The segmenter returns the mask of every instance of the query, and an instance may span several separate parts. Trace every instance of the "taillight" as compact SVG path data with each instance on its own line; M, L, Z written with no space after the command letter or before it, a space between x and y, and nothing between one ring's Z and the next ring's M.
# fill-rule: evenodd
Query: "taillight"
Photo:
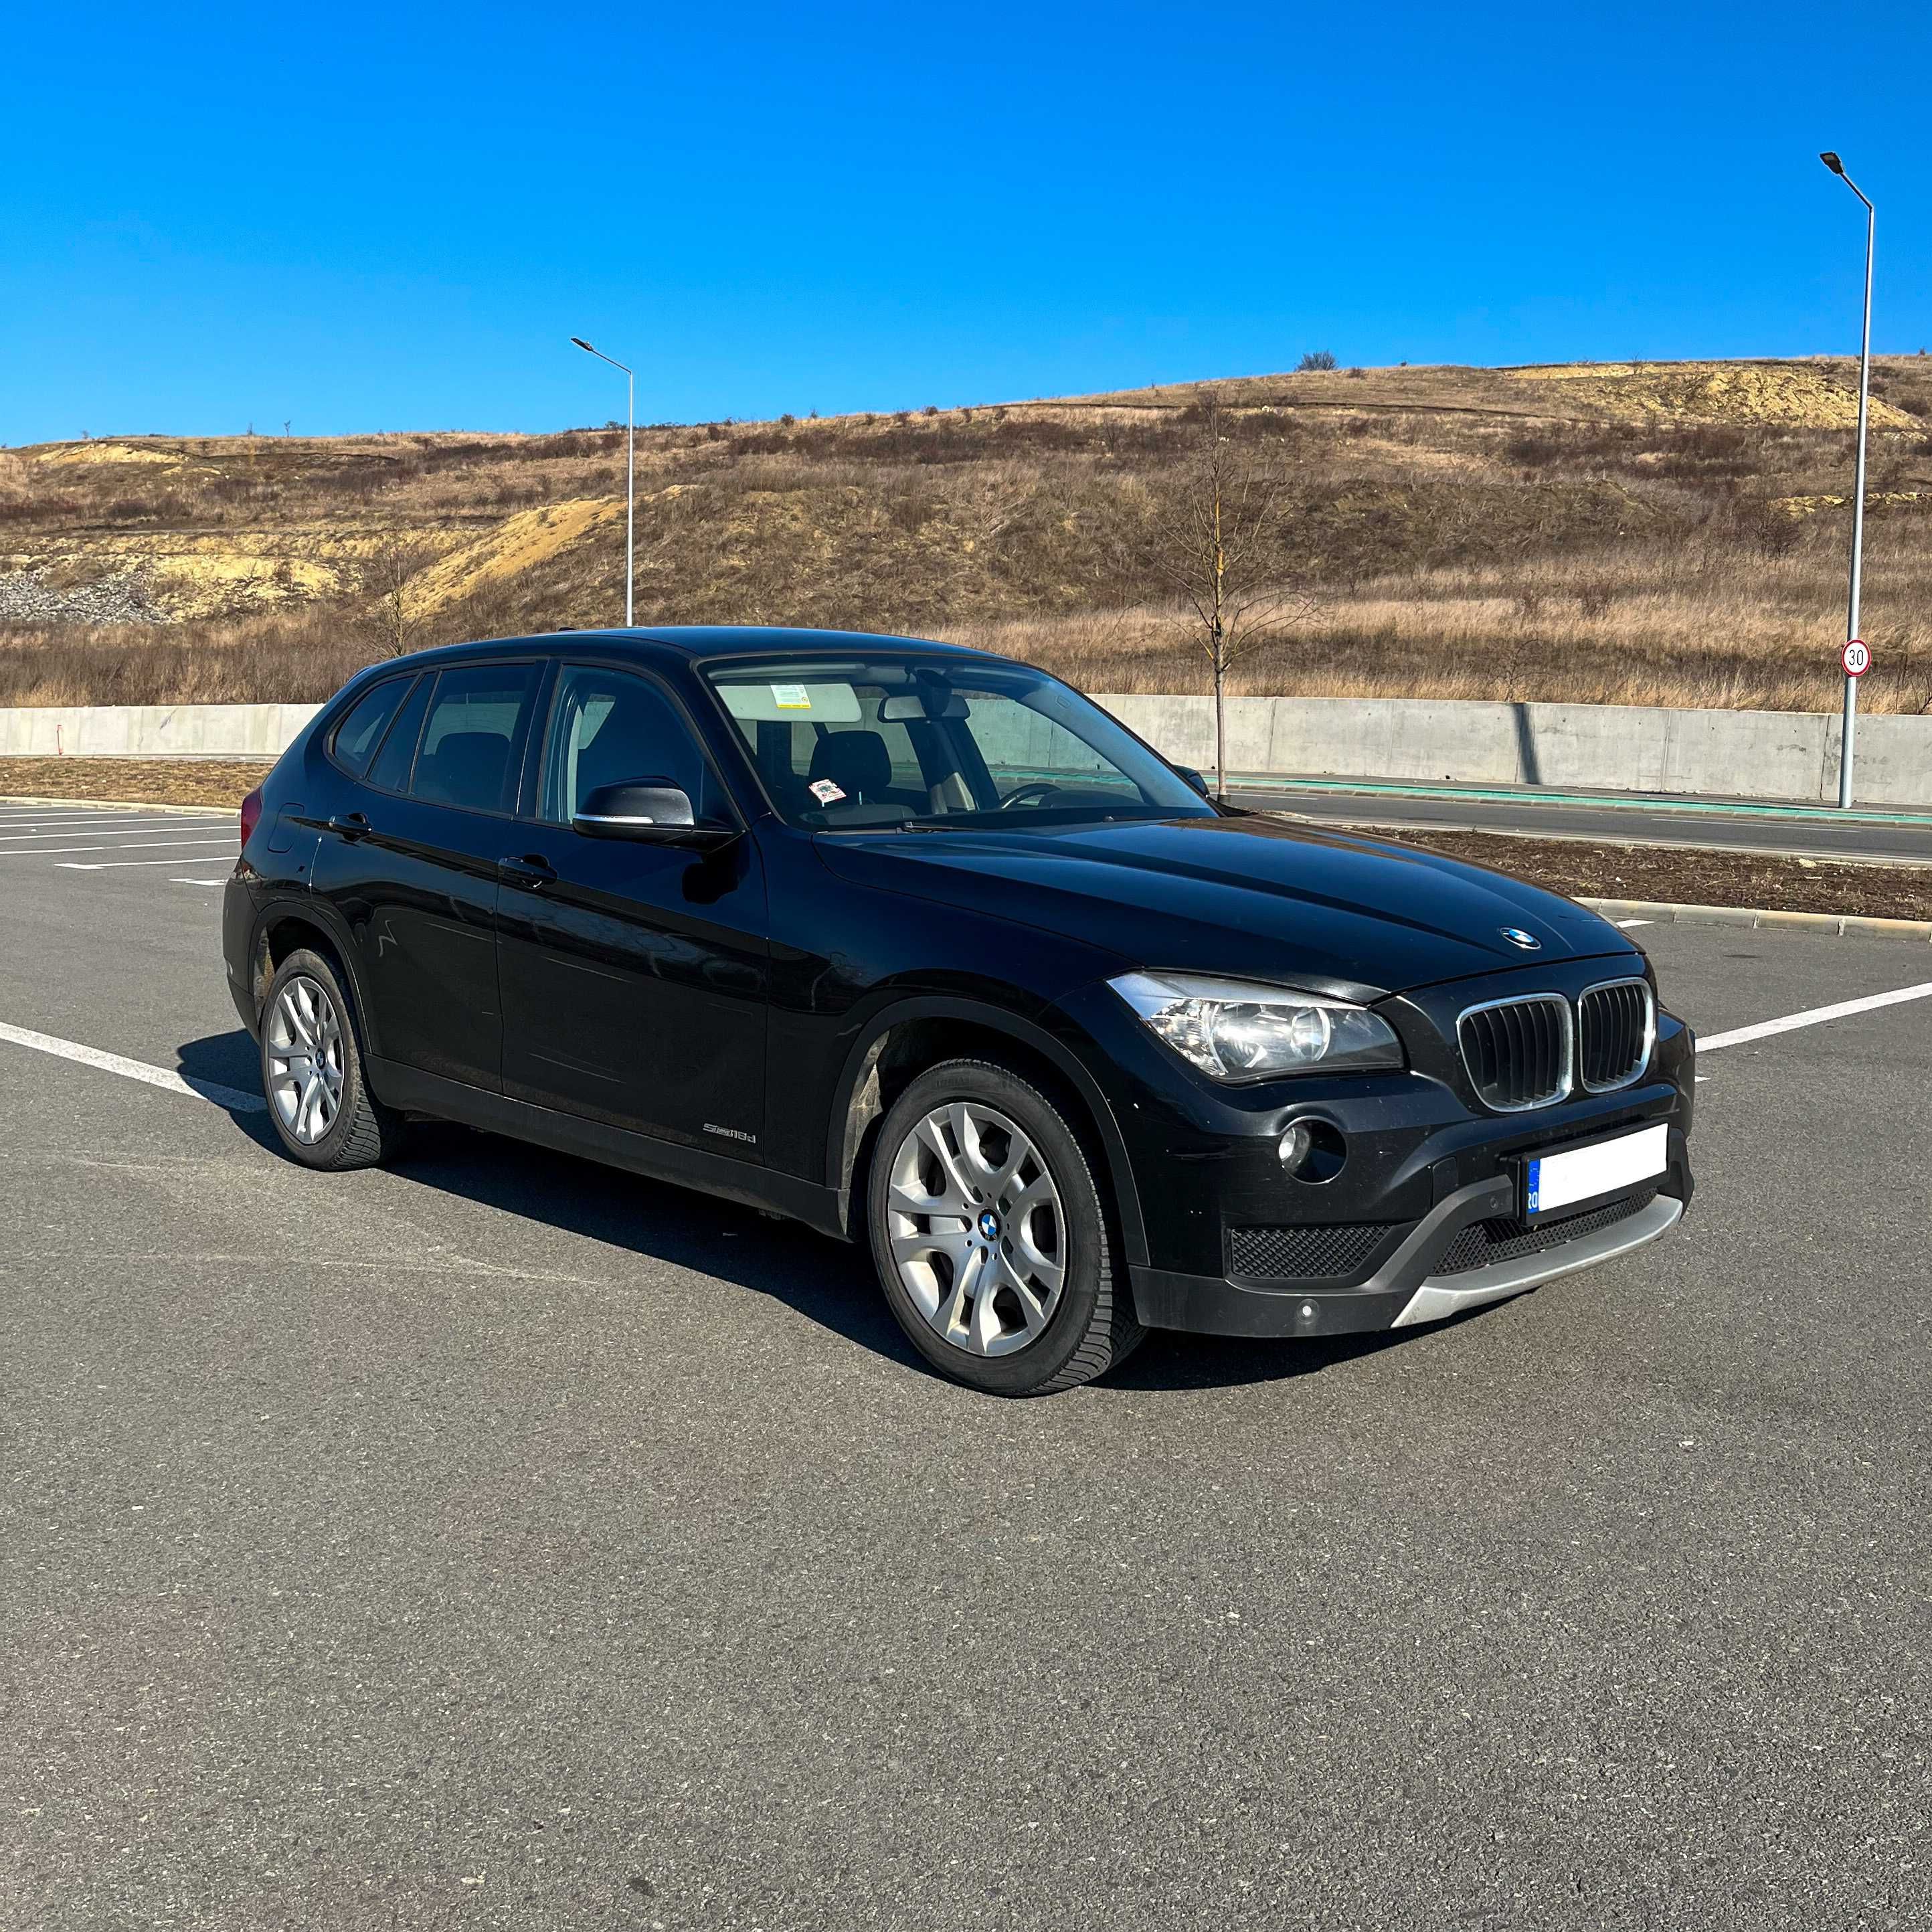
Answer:
M242 844L245 847L254 832L259 820L262 807L262 791L258 786L245 796L241 806L240 825Z

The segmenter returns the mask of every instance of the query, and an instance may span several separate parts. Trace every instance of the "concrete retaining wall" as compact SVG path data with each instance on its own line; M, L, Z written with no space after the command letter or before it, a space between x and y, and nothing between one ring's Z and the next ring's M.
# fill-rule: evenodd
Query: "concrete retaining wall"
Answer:
M1836 801L1840 726L1836 716L1421 700L1235 698L1227 701L1230 772L1778 798L1827 804ZM277 756L320 707L306 704L0 709L0 754ZM1932 717L1871 716L1858 724L1856 795L1862 805L1932 807ZM1173 760L1210 771L1214 763L1213 706L1208 697L1103 694L1098 700ZM1050 764L1044 734L1025 761Z
M1832 804L1837 799L1841 722L1836 716L1531 704L1441 703L1427 700L1237 698L1226 702L1229 772L1773 798ZM1859 720L1855 785L1858 803L1871 806L1932 806L1932 718L1877 716ZM1214 763L1213 701L1206 696L1103 695L1097 700L1174 760L1210 771Z
M273 758L278 755L320 707L316 704L284 704L0 708L0 755L186 755Z

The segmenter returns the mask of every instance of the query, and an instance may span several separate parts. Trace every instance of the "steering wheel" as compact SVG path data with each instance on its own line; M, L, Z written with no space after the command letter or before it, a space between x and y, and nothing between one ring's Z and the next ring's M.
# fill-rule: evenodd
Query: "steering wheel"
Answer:
M1002 800L998 808L1003 812L1021 804L1040 802L1061 789L1060 784L1050 782L1035 782L1020 786Z

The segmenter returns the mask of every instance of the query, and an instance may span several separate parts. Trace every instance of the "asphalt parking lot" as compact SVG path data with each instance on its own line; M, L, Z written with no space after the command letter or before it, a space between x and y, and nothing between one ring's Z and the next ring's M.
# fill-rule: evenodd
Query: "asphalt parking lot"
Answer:
M1718 1047L1703 1067L1696 1208L1675 1238L1634 1258L1442 1327L1319 1346L1156 1337L1114 1378L1046 1402L999 1403L935 1381L898 1338L857 1252L730 1206L466 1132L429 1130L396 1169L318 1178L273 1152L218 956L218 888L234 844L226 818L34 826L5 808L0 843L0 1927L701 1928L1922 1925L1932 1898L1928 1388L1932 999L1915 998ZM1706 1036L1932 983L1932 948L1676 926L1646 932L1672 1004Z

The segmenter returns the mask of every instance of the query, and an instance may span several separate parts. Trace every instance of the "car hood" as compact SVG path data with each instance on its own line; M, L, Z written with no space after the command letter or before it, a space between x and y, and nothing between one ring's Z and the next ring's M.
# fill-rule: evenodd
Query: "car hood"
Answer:
M848 880L1053 931L1108 950L1132 965L1256 977L1360 1000L1442 981L1634 949L1613 926L1574 902L1502 874L1384 842L1257 815L1107 823L1035 830L896 831L821 836L814 842L827 867ZM1505 928L1526 932L1538 943L1528 950L1504 938Z

